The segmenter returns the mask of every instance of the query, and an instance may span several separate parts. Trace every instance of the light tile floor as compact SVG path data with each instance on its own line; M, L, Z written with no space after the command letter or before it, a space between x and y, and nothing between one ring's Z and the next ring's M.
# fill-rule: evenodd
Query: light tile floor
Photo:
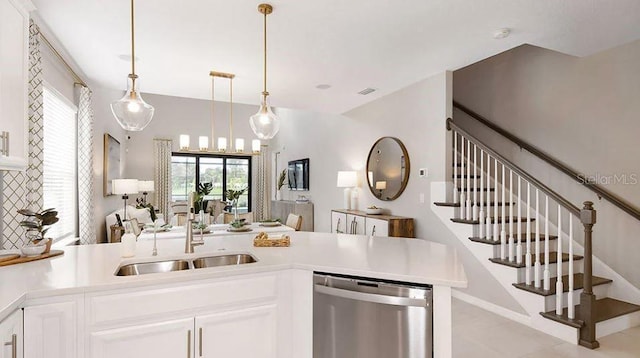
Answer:
M630 358L640 358L640 327L636 327L614 334L599 339L601 347L595 350L590 350L580 346L570 344L556 338L495 314L459 300L453 298L453 358L481 358L485 357L498 358L514 358L518 357L531 358L605 358L615 358L619 357Z

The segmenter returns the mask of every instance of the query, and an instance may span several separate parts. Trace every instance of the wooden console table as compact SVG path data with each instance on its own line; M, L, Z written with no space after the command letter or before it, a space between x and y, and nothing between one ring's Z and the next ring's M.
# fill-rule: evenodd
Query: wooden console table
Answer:
M388 215L370 215L363 211L334 209L331 214L331 233L340 233L366 235L377 236L402 237L415 238L414 223L414 219L412 218Z

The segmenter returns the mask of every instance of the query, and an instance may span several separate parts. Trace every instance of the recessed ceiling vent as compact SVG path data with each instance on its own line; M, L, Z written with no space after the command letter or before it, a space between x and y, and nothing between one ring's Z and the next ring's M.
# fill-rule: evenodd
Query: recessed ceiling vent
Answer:
M377 90L373 88L366 88L357 93L361 95L367 95Z

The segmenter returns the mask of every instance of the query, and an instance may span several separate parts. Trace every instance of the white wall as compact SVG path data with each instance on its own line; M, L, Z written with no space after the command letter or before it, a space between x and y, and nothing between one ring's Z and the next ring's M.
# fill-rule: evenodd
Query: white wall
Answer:
M469 280L469 288L465 290L469 294L518 312L525 312L444 225L430 209L430 183L449 180L450 172L447 164L449 135L445 127L446 118L450 115L451 87L451 73L442 73L422 81L348 112L341 116L292 110L279 110L278 114L283 121L280 133L272 140L271 151L280 151L279 170L283 169L289 160L310 157L310 192L284 191L284 199L294 199L299 193L309 196L314 204L315 231L330 232L330 210L342 207L342 189L336 187L337 172L341 170L357 170L360 176L359 203L360 210L371 204L388 209L392 214L411 217L415 219L417 237L443 243L455 247L463 259ZM376 140L384 136L398 137L406 146L411 162L410 180L405 191L396 201L379 201L366 186L365 167L369 150ZM418 178L418 168L429 168L429 178ZM421 192L425 197L425 202L421 204L419 199Z
M601 175L600 185L640 209L640 171L637 154L637 137L639 132L640 94L640 40L584 58L577 58L529 45L519 47L455 72L454 77L454 99L581 173L590 176ZM640 250L640 222L580 185L577 178L570 178L473 121L456 110L454 119L482 140L578 206L587 200L593 201L598 214L598 221L594 228L594 254L636 286L640 288L640 272L637 268L637 254ZM606 179L614 174L627 179L617 182Z

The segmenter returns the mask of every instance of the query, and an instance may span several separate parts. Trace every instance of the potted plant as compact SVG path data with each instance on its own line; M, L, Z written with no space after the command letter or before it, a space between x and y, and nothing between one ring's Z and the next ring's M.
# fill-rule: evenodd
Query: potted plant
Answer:
M278 178L276 196L276 200L282 200L282 197L281 190L284 185L286 178L286 169L283 169Z
M231 200L234 210L234 223L238 223L238 200L248 189L246 186L245 188L237 190L229 189L226 192L226 196L227 200Z
M40 212L35 212L29 209L24 209L18 210L18 213L27 217L18 224L26 229L27 233L27 237L30 241L39 246L42 245L46 245L46 248L43 253L47 253L50 251L52 240L44 237L51 226L60 220L57 216L58 212L54 208L38 211Z
M203 204L204 197L210 193L212 191L213 187L211 182L206 182L208 183L201 183L197 186L196 190L196 194L194 200L194 213L199 213L200 211L205 209L202 204Z

